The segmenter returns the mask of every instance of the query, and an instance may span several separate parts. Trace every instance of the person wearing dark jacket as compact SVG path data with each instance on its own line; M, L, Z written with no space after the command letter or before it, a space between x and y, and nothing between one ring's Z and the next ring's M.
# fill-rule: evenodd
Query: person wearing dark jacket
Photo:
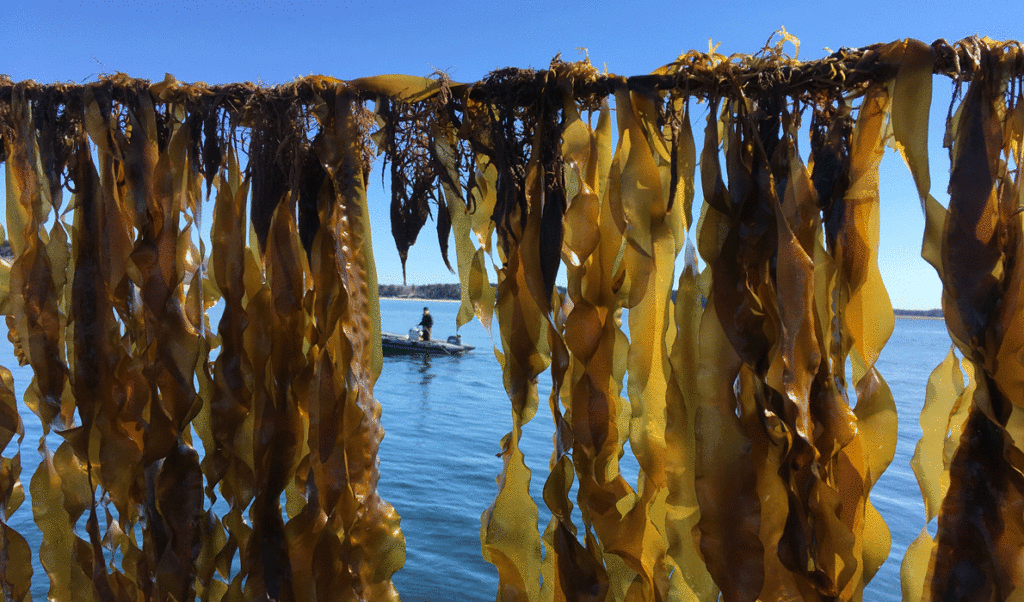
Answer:
M429 312L429 308L424 307L423 312L423 316L419 324L422 328L421 333L421 339L428 342L431 338L431 332L433 324L433 319Z

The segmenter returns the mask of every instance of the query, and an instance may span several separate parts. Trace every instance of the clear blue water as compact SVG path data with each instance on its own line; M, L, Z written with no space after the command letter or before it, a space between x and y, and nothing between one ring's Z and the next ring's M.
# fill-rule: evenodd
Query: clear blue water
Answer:
M405 602L494 600L498 573L480 557L480 515L497 494L496 478L501 468L498 441L511 429L511 413L489 335L477 321L462 327L463 341L478 348L464 357L387 357L375 393L383 407L382 420L386 433L380 449L380 494L399 511L407 544L407 565L393 577ZM924 525L924 511L919 490L909 462L921 433L918 421L928 375L948 351L950 342L941 320L901 320L877 364L893 391L900 417L896 459L872 491L872 499L892 530L893 542L891 556L868 588L866 600L899 600L899 564L905 550ZM530 490L540 509L541 530L550 518L540 496L552 448L553 427L546 401L550 381L541 376L541 410L524 429L522 448L533 474ZM404 333L419 320L424 301L386 300L381 302L383 330ZM27 410L22 411L27 433L21 447L25 489L38 461L39 421ZM435 318L434 338L444 338L455 332L456 302L426 302ZM32 375L26 368L17 368L8 343L3 336L0 362L13 371L19 400ZM9 522L32 542L38 533L32 521L30 501L26 500ZM45 599L47 583L37 560L33 588L34 600ZM637 466L628 449L622 463L623 474L635 485ZM2 454L9 458L13 453L14 442Z

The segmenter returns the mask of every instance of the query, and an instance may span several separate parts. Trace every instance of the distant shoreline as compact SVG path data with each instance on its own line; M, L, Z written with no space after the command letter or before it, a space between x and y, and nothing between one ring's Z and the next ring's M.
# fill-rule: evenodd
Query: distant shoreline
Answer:
M379 285L378 289L379 299L405 299L425 301L445 301L456 302L461 300L461 286L456 283L438 283L423 285ZM896 318L939 320L943 319L942 310L938 309L923 310L893 309ZM560 292L564 292L563 288L559 287Z
M893 309L896 318L921 319L931 319L940 320L944 317L941 309L923 310L915 310Z
M897 319L920 320L930 320L941 321L945 319L942 315L932 315L924 313L927 310L894 310L894 315ZM383 300L398 301L436 302L447 303L459 303L460 299L434 298L415 296L410 296L380 295L379 299Z
M379 296L379 299L383 300L406 301L431 302L454 303L458 303L461 301L457 299L437 299L422 297L392 296Z
M436 283L423 285L398 285L382 284L378 285L378 294L379 298L416 299L435 301L445 300L456 301L462 300L461 285L457 283Z

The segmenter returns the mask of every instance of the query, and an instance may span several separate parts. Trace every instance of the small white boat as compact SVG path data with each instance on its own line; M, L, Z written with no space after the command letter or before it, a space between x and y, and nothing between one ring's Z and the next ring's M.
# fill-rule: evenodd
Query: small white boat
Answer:
M385 356L391 355L414 354L447 355L458 355L473 350L473 346L462 344L460 335L449 336L446 341L437 339L421 340L421 330L417 327L410 330L408 335L403 335L387 332L382 332L382 349Z

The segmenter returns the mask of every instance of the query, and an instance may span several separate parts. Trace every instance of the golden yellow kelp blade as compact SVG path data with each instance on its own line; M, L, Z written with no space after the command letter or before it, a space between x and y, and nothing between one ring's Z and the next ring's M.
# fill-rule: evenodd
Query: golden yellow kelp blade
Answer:
M405 103L412 103L432 97L442 88L440 80L396 74L390 74L361 78L348 82L354 89L392 98Z
M497 495L481 516L481 553L498 571L497 599L521 601L858 600L890 552L890 533L869 495L895 454L897 407L877 363L895 322L878 264L880 215L879 164L889 143L909 165L926 218L922 255L940 272L946 323L957 348L931 376L920 420L924 434L912 461L937 537L924 530L902 560L904 598L1004 599L1024 585L1017 561L1024 547L1024 359L1024 191L1019 183L1024 151L1021 44L972 37L954 44L902 40L801 62L784 49L798 40L782 29L757 54L732 56L692 51L650 74L624 77L556 57L547 70L501 69L479 82L454 84L445 76L377 75L347 82L315 75L276 87L146 82L118 74L86 85L0 82L0 147L6 183L6 235L14 257L0 262L0 300L17 360L33 372L21 401L8 371L0 369L0 580L6 599L27 599L35 549L55 600L398 600L391 576L407 561L398 513L377 492L382 406L372 392L383 365L368 179L376 154L384 154L392 190L392 229L402 262L432 213L444 255L453 234L462 297L456 324L498 322L499 362L513 422L501 445ZM927 124L934 73L971 83L949 126L952 162L948 210L932 197ZM540 409L538 381L550 368L553 448L542 497L553 518L541 528L521 435ZM44 434L30 484L31 508L23 507L21 420L34 414ZM699 158L690 114L705 102L708 112ZM698 165L703 196L697 227L690 231ZM9 525L31 511L35 532L16 533ZM626 451L636 458L639 474L622 474ZM219 303L224 312L215 326L205 314Z
M963 42L979 66L959 107L947 120L947 139L951 141L950 205L945 215L941 234L933 227L926 235L926 249L941 249L935 265L943 282L943 308L949 333L959 348L970 383L953 405L943 412L939 400L951 397L950 389L929 391L928 409L937 414L931 421L946 420L952 433L963 430L955 449L946 443L943 472L922 483L922 492L948 485L938 515L938 532L921 594L934 600L953 592L963 599L977 600L1009 597L1024 584L1017 561L1024 546L1024 524L1018 512L1010 511L1024 501L1024 482L1020 475L1022 463L1018 384L1021 366L1010 349L1020 348L1016 304L1022 281L1017 259L1021 252L1019 153L1021 131L1012 119L1019 101L1016 92L1021 74L1010 74L1003 65L1019 57L1020 47L994 44L987 40L970 39ZM907 566L917 581L923 569L921 556ZM976 516L989 517L979 524Z
M0 541L4 542L0 548L0 564L4 569L0 582L4 592L13 600L24 600L29 591L33 572L31 562L31 549L25 537L7 523L24 501L24 490L20 479L21 471L21 456L20 451L9 457L7 447L16 436L19 447L24 437L24 427L17 410L17 401L13 386L13 378L9 369L0 367L0 450L3 454L0 458Z
M886 49L884 60L899 64L897 74L892 83L891 95L892 99L891 125L894 145L910 167L916 183L919 195L923 202L928 198L931 182L928 163L928 122L932 92L932 74L936 57L932 48L917 40L905 40L900 43L893 43Z
M499 595L501 600L522 601L538 599L540 583L541 549L536 506L529 495L530 470L526 467L519 445L522 426L534 416L538 407L538 396L535 378L546 366L545 355L547 323L536 305L524 277L523 261L517 249L511 249L506 269L499 272L496 311L501 331L505 387L512 403L513 429L503 440L501 454L505 466L498 480L499 492L493 503L481 516L481 539L484 558L497 566L499 574Z
M923 435L916 448L911 464L916 476L924 498L927 522L937 515L950 484L949 470L951 455L946 453L950 446L957 446L974 387L965 389L959 360L951 348L943 362L933 370L928 382L927 394L920 421ZM930 586L926 589L929 566L935 551L935 542L925 528L909 547L901 566L901 578L905 600L921 600L927 598L926 593L931 590Z
M849 330L839 336L852 338L852 349L845 340L842 361L846 363L845 352L849 351L857 401L854 410L859 432L847 460L863 488L863 522L856 525L861 543L855 548L861 557L861 569L865 582L871 579L889 554L891 542L888 528L867 497L871 488L894 458L897 427L896 407L890 389L874 364L893 329L894 322L893 311L878 268L879 207L878 168L885 142L885 122L890 106L889 94L884 90L875 88L868 91L861 104L857 121L851 136L849 188L845 194L845 223L837 236L836 251L840 282L840 298L847 297L842 324Z
M699 381L692 367L698 365L702 308L698 279L695 248L689 244L686 248L685 266L678 280L675 320L677 335L670 354L674 382L670 383L666 405L666 424L665 441L668 451L666 459L667 496L666 527L667 553L675 569L672 575L672 589L678 591L678 596L684 599L688 596L701 600L714 600L718 592L707 568L701 560L698 543L692 536L700 518L695 486L696 470L696 447L694 427L698 411L697 398Z
M950 425L950 418L954 411L954 403L966 409L966 406L960 404L960 395L964 392L963 377L958 359L951 348L944 361L932 372L929 382L925 405L920 419L923 435L917 446L914 457L911 463L919 482L924 496L926 515L929 522L936 516L949 486L948 461L944 461L944 445L947 438L956 439L960 431Z
M384 433L380 425L381 406L371 392L382 366L377 285L365 185L367 175L362 172L357 103L349 91L340 86L335 89L333 112L320 118L330 145L315 149L327 171L333 194L323 196L320 211L323 223L313 264L323 271L313 295L323 295L313 303L319 343L322 347L320 382L324 383L332 371L337 398L324 392L310 398L310 437L311 463L330 532L317 546L325 552L313 569L314 578L343 588L333 591L318 591L318 597L342 600L360 596L374 600L398 600L390 576L405 563L405 543L394 508L379 497L375 487L378 479L377 450Z

